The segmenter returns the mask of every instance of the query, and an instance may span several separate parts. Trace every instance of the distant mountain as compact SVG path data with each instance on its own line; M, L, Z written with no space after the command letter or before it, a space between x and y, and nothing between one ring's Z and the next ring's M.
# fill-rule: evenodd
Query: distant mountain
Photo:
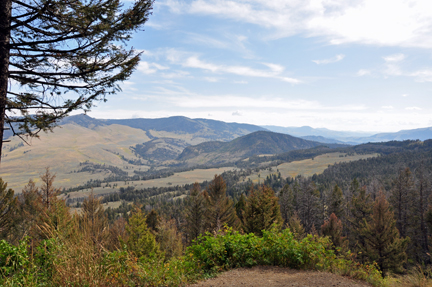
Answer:
M381 142L397 140L399 141L404 140L416 140L418 139L423 141L428 139L432 139L432 127L407 130L402 130L398 132L390 133L381 133L375 134L363 132L339 131L335 131L323 128L316 129L308 126L297 127L262 126L272 131L288 134L310 140L312 140L324 143L345 143L353 145L370 142Z
M328 138L327 138L320 136L301 136L300 138L304 139L318 142L323 143L328 143L347 144L347 142L344 142L339 140Z
M343 141L339 138L356 137L365 137L373 135L373 133L367 132L345 131L337 131L331 130L324 128L313 128L309 126L295 127L291 127L269 126L262 126L262 127L274 132L289 134L297 137L312 136L319 136L327 138L335 139Z
M173 133L179 135L183 135L188 134L192 135L196 138L201 138L207 140L213 140L228 141L238 137L249 133L266 129L255 125L235 123L228 123L220 121L205 119L192 119L181 116L177 116L165 118L149 119L144 118L128 119L95 119L83 114L81 115L71 116L63 120L60 125L72 123L88 128L93 128L104 125L110 125L114 124L126 126L147 131L150 137L158 138L163 136L158 135L154 136L152 132L164 132ZM203 142L204 140L199 141Z
M377 142L384 142L396 140L398 141L407 140L419 140L424 141L432 138L432 126L427 128L423 128L408 130L402 130L398 132L392 133L380 133L367 137L357 137L347 138L347 140L358 143Z
M299 149L305 149L315 147L321 145L320 143L299 138L284 134L265 131L259 131L243 136L229 142L206 142L198 145L186 147L176 160L185 161L189 163L197 163L204 164L210 162L217 164L226 162L230 162L256 155L263 155L276 154Z

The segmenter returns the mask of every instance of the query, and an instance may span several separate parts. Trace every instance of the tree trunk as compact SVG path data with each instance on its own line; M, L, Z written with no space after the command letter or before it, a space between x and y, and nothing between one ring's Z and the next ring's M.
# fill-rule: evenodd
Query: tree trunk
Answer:
M2 149L3 145L4 123L7 99L8 79L9 58L10 54L9 42L10 40L10 29L12 6L12 0L1 0L0 3L0 161L1 163Z

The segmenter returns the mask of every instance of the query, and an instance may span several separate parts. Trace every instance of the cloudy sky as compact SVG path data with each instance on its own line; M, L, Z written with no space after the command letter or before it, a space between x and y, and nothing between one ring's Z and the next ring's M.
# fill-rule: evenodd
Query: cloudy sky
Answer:
M101 103L88 115L98 118L151 118L181 115L193 118L205 118L262 125L326 127L333 130L394 131L432 126L432 11L429 0L190 0L156 0L153 13L143 32L136 33L129 45L144 51L138 68L129 81L123 83L121 93L109 97L107 103Z

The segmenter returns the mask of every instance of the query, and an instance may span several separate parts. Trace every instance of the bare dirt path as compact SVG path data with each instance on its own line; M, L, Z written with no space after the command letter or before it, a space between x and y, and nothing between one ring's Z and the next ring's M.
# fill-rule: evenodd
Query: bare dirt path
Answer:
M273 287L291 286L300 287L331 287L335 286L340 287L370 287L371 285L363 281L354 280L341 276L325 272L295 270L287 268L282 268L271 266L258 266L251 268L241 268L228 271L221 274L217 277L192 285L188 285L191 287L218 287L222 286L226 287L230 286L237 287L260 287L264 286Z

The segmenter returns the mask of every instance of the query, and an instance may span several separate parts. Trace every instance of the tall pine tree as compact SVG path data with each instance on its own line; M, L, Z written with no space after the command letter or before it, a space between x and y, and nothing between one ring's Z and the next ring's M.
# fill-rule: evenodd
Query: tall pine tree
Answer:
M185 228L186 232L187 240L189 243L197 239L200 234L204 231L205 225L205 199L202 195L200 185L196 181L191 189L190 194L186 202L186 224Z
M280 212L280 207L278 201L278 199L275 195L274 191L270 187L264 186L259 186L257 190L252 189L247 199L246 208L244 218L244 224L243 228L246 233L254 233L257 235L261 236L263 230L269 230L273 224L282 224L282 218Z
M360 232L365 241L365 245L361 247L370 262L376 262L379 268L382 272L383 277L387 275L388 271L400 272L402 268L402 264L407 260L406 249L410 238L401 238L399 234L393 212L390 210L390 206L385 197L381 192L374 204L372 217L369 221L363 220Z
M7 184L0 177L0 234L2 238L6 236L9 232L9 230L13 221L13 217L16 209L17 201L14 196L14 192L11 188L7 189Z
M349 203L349 207L348 228L348 234L350 249L354 251L359 251L366 245L364 237L360 232L362 225L363 220L369 220L372 213L373 203L369 194L366 193L366 188L362 188L356 192L357 195L352 197ZM360 261L365 262L367 259L364 254L360 253L359 258Z
M207 207L205 215L207 226L207 230L213 232L218 232L222 228L224 224L227 224L228 226L237 227L238 223L238 218L237 218L233 202L227 197L226 192L226 185L221 175L215 175L214 179L210 183L204 194L206 201L206 207Z
M405 168L404 170L400 171L399 175L394 181L393 186L390 197L390 202L394 208L396 219L396 225L402 237L404 237L408 234L410 210L412 209L413 202L414 188L414 180L411 172L409 168Z

